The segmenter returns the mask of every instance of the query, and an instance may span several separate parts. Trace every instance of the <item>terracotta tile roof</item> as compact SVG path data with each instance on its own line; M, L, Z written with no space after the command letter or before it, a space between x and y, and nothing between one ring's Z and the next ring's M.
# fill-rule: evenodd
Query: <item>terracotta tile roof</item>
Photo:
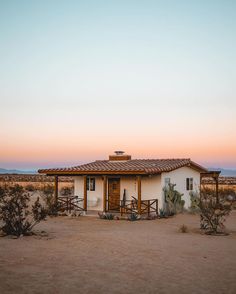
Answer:
M184 166L189 166L201 172L206 171L206 169L195 163L189 159L133 159L135 160L117 161L101 160L73 167L65 168L46 169L42 169L38 171L39 173L52 174L113 174L111 173L120 174L158 174L164 172L168 172Z

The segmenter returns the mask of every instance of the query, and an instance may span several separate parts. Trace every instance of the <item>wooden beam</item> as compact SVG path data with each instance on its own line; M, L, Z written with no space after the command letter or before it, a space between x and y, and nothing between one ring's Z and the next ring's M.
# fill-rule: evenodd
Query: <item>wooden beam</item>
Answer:
M54 179L54 200L57 205L58 202L58 176L55 176Z
M107 210L107 176L103 176L103 212L106 212Z
M218 177L215 178L216 188L216 196L217 204L219 204L219 192L218 189L219 191L218 186L219 188L218 183Z
M84 198L83 205L84 211L87 211L87 176L83 176L84 182Z
M138 214L141 215L141 176L137 176L137 185L138 199Z
M216 178L218 178L221 172L219 171L211 171L207 172L204 172L200 173L200 175L201 179L205 177Z

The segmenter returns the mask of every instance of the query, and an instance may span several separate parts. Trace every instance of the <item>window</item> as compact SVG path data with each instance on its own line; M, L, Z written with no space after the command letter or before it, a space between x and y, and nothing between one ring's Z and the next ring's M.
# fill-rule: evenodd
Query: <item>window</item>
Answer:
M186 178L186 190L193 190L193 178Z
M165 178L165 187L168 187L170 183L170 178Z
M95 191L95 178L93 177L87 177L87 191Z

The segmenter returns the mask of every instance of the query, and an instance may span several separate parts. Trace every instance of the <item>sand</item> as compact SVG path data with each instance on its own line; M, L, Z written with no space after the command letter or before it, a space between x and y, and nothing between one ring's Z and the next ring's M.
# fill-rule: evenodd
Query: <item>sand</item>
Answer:
M37 236L23 237L19 239L0 238L0 293L222 293L236 293L236 211L227 219L227 226L231 233L229 236L221 237L202 235L199 230L199 217L191 215L181 215L168 219L132 222L124 221L113 221L101 220L95 217L84 217L74 218L64 217L50 218L37 226L36 230L48 232L43 236ZM184 234L179 232L179 227L183 224L187 225L191 232Z

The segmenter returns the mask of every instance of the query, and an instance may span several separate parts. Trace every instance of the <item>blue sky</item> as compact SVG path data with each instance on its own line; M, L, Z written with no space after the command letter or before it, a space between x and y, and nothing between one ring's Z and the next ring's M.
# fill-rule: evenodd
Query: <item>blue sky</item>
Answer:
M0 116L0 135L4 139L0 149L0 166L26 168L70 164L105 157L115 149L123 149L137 157L190 157L205 165L236 167L236 85L235 81L236 73L236 1L57 1L0 1L0 97L1 101Z

